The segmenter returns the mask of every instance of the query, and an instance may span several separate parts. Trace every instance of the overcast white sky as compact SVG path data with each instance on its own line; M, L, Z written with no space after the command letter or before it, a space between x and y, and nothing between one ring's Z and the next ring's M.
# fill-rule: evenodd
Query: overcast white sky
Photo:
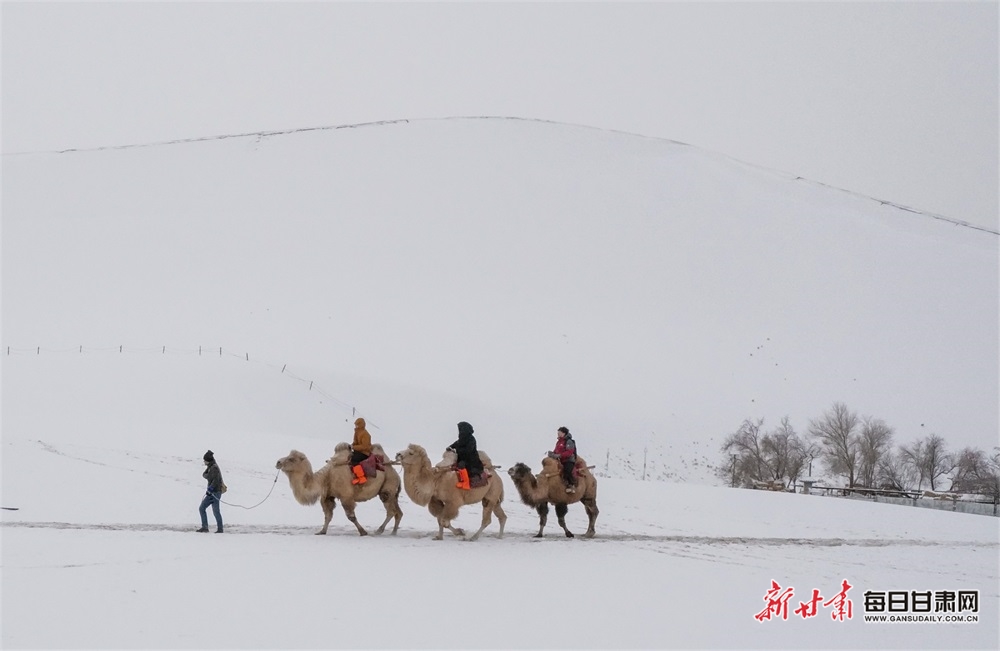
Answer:
M2 4L2 140L4 153L128 144L192 137L393 119L480 115L505 115L568 122L677 140L846 189L998 230L998 2L960 3L563 3L422 4L320 3Z

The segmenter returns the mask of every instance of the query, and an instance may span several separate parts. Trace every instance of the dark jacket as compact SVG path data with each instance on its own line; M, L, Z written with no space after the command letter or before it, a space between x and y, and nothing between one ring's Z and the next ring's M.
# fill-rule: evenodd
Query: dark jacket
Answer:
M567 433L561 438L557 440L553 453L563 463L576 461L576 445L570 434Z
M477 475L481 474L484 468L478 453L476 440L473 434L473 428L467 421L458 423L459 438L449 447L455 450L459 467L467 469L471 475Z
M203 473L203 477L207 480L208 484L207 488L207 492L216 495L221 492L221 487L223 483L221 471L218 465L213 461L206 469Z

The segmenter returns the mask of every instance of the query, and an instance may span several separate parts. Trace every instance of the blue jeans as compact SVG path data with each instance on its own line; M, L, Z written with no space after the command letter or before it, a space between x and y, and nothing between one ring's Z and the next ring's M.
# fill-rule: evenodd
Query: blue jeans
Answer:
M210 504L219 530L223 528L223 523L220 510L220 495L208 493L203 500L199 508L202 527L206 529L208 525L207 514L207 509Z

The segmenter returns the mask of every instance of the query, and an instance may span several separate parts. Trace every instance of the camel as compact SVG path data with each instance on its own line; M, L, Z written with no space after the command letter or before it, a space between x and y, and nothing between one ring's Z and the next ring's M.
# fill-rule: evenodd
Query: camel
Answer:
M418 445L412 444L396 455L396 461L403 467L403 485L406 493L415 504L426 506L438 522L439 530L433 540L443 540L443 529L447 528L456 536L465 536L464 530L451 526L451 521L456 517L461 506L482 502L483 512L481 526L468 540L475 541L492 520L491 513L496 515L500 527L498 538L502 538L507 517L501 506L503 498L503 485L500 477L493 469L487 485L469 490L456 488L458 473L452 470L447 458L436 467L432 467L425 449ZM488 456L480 450L479 455L486 469L492 469L493 465Z
M565 484L561 476L561 465L558 460L547 457L542 461L542 472L534 476L527 464L517 463L508 471L520 495L522 502L538 511L540 527L535 537L541 539L547 520L549 502L554 503L559 525L563 528L566 536L571 538L575 535L566 527L565 518L569 505L578 502L583 504L589 520L589 525L584 537L591 538L595 535L595 524L599 511L597 504L597 479L588 471L586 462L578 456L577 465L579 474L575 493L567 493Z
M364 484L352 485L353 474L349 466L350 448L349 443L339 443L335 449L335 453L319 471L314 472L305 454L293 449L289 455L276 461L276 468L284 472L287 476L295 498L300 504L311 505L319 501L324 513L324 523L317 535L326 535L338 498L340 500L348 519L356 526L360 535L364 536L368 533L356 519L355 510L356 503L367 501L378 495L385 507L387 517L375 532L382 535L390 519L395 518L392 536L397 533L402 514L398 500L401 489L401 481L398 473L389 465ZM379 455L383 461L387 460L383 448L376 443L372 448L372 454Z

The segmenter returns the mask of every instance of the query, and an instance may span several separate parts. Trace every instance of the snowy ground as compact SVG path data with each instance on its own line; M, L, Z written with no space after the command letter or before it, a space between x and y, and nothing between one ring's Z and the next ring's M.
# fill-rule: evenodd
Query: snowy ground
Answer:
M431 540L436 525L427 511L402 498L404 515L398 535L359 537L338 508L329 535L318 537L321 509L298 505L272 464L294 446L314 459L327 457L336 441L252 430L233 404L267 389L274 398L269 408L292 414L308 390L294 385L281 395L272 376L227 361L84 354L80 356L10 356L4 366L3 504L20 510L2 512L3 648L865 648L997 648L999 519L858 501L662 482L600 478L597 538L566 540L551 517L544 539L535 539L536 513L519 502L506 476L507 535L497 540L495 522L480 541ZM979 591L978 623L864 623L865 591L923 591ZM203 491L201 455L207 443L216 451L228 485L227 503L253 507L223 506L226 534L196 534L198 504ZM147 430L113 419L100 426L103 410L128 392L128 383L153 387ZM817 589L828 600L847 579L854 617L835 622L830 607L807 619L792 612ZM756 621L772 581L794 589L787 620ZM372 530L384 517L381 505L366 502L357 509L362 524ZM587 523L578 505L567 517L570 528L581 534ZM479 522L479 509L466 507L457 523L468 528ZM432 448L450 443L444 434L412 441ZM158 409L186 422L158 423ZM211 398L200 405L187 392Z

